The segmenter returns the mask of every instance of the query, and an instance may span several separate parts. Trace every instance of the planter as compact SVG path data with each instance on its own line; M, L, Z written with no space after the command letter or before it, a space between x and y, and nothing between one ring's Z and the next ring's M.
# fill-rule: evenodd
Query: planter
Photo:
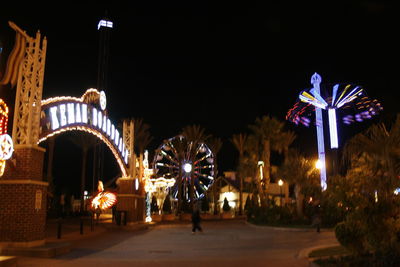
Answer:
M214 214L203 213L205 214L201 214L201 218L204 220L217 220L221 218L222 217L218 214L214 215Z
M191 221L191 216L193 216L189 213L184 213L180 214L180 220L185 221Z
M162 221L174 221L175 219L175 214L162 214Z
M152 214L151 217L153 222L161 222L162 218L163 217L159 214Z
M231 212L222 212L224 213L220 213L222 214L220 215L222 219L229 219L233 218L233 216Z

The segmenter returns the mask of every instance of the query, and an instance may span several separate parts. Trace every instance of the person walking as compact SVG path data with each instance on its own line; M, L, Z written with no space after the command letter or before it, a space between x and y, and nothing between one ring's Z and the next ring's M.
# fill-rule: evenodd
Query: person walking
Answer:
M192 220L192 234L195 234L196 230L202 232L202 229L200 225L201 220L200 211L197 205L193 205Z
M321 223L321 208L319 203L317 203L314 208L314 213L312 223L312 225L316 227L316 231L319 233L320 233Z

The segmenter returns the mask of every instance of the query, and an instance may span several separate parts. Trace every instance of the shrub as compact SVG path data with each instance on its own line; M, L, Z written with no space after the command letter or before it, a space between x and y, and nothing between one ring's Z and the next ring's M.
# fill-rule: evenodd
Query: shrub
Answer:
M209 204L209 200L207 196L205 196L201 201L201 210L204 212L208 212L210 208Z
M224 211L226 212L231 210L231 208L228 201L226 197L224 198L223 207L223 211Z
M185 213L192 213L192 209L190 203L188 201L184 200L182 202L182 206L181 210Z
M337 224L335 228L335 233L336 237L340 244L348 249L352 252L357 255L365 254L367 251L364 244L365 244L364 240L365 232L362 226L362 224L352 219L350 219L343 222Z
M244 209L246 212L250 209L251 209L252 203L249 195L248 195L245 202Z
M156 197L154 196L152 197L151 208L151 213L158 213L159 210Z
M171 204L170 197L171 196L167 195L164 201L163 205L162 210L164 214L170 214L171 212Z

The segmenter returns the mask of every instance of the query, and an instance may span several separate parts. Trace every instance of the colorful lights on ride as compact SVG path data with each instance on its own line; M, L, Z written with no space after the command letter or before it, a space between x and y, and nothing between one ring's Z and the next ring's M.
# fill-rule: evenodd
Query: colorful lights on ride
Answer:
M0 100L0 175L1 177L4 173L6 162L6 160L10 159L12 155L14 150L12 138L7 134L8 115L9 111L8 107L5 102L1 99Z
M110 208L116 204L117 200L116 194L112 193L113 192L104 191L104 189L102 181L98 181L98 193L92 198L91 203L91 209L95 211L99 209L101 210L105 210Z
M318 151L320 164L321 187L324 191L327 185L326 182L325 156L323 122L322 110L328 110L328 115L331 149L337 149L339 146L339 142L337 130L337 117L341 117L344 124L350 124L355 121L360 122L373 116L379 113L382 108L381 104L376 100L370 99L363 88L358 85L349 84L321 85L322 80L320 75L316 73L311 77L311 83L314 87L300 92L298 99L299 99L287 113L286 119L296 124L300 123L308 127L314 117L317 130Z
M145 222L152 222L151 213L151 198L152 194L156 194L166 195L168 189L174 185L176 181L174 178L168 179L163 177L155 178L150 178L154 173L153 169L149 169L148 156L148 151L146 150L144 154L143 164L144 168L144 174L143 179L144 183L144 187L146 194L146 215Z
M328 115L330 132L331 148L338 148L339 145L337 131L337 116L339 114L344 124L350 124L354 122L361 122L372 117L377 114L383 109L380 103L376 100L370 99L367 95L365 91L361 86L352 84L336 84L331 87L330 85L325 86L321 85L321 92L317 92L314 88L302 91L299 95L299 100L287 113L286 119L296 124L300 123L308 127L312 121L313 111L318 108L328 111ZM312 76L317 76L321 79L317 73Z

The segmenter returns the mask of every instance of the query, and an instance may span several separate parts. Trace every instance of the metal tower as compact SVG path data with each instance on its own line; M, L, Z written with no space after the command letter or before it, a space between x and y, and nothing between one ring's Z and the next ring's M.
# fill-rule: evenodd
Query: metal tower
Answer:
M99 32L99 42L98 63L97 86L98 91L102 92L107 90L108 84L108 71L110 39L112 28L113 30L113 22L106 18L104 18L99 21L97 28ZM99 179L103 179L104 167L104 145L101 143L94 147L93 170L93 190ZM107 110L104 111L107 113Z

